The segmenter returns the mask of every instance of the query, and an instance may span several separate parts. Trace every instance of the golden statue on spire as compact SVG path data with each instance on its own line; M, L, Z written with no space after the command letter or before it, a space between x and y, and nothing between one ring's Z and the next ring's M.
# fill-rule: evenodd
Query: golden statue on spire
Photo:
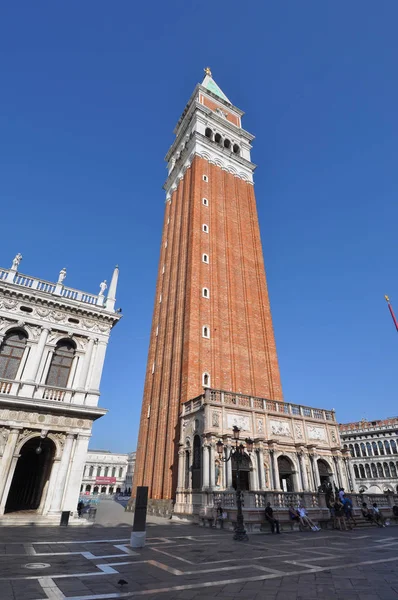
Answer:
M210 77L212 77L212 73L210 67L206 67L204 70L205 74L209 76Z

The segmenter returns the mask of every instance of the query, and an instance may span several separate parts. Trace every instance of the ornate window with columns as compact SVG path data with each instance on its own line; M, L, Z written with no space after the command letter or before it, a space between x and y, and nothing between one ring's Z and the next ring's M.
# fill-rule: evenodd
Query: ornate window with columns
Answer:
M18 370L25 348L27 340L27 335L24 331L18 330L13 330L6 335L0 349L0 378L15 380Z
M62 340L57 343L51 362L46 380L46 384L56 387L66 388L76 348L75 343L70 340Z

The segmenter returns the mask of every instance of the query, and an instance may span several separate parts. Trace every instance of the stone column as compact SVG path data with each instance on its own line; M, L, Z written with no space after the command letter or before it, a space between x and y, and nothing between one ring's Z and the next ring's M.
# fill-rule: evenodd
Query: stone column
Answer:
M210 490L213 491L215 490L215 447L214 442L211 442L209 447L210 459Z
M262 445L259 447L258 454L258 466L259 472L258 470L259 476L259 489L264 491L265 489L266 491L265 471L264 466L264 451Z
M356 492L357 490L355 475L353 470L353 466L351 461L350 458L346 458L346 463L349 474L351 481L351 491Z
M207 444L203 444L202 449L202 470L202 489L207 490L209 486L209 448Z
M299 459L301 468L303 483L304 491L309 491L309 485L307 473L305 460L305 456L303 452L299 453Z
M86 388L88 372L89 370L94 344L94 338L89 338L86 352L84 357L82 369L81 369L78 383L77 388L83 390ZM106 351L106 344L105 349ZM102 373L102 366L101 371Z
M278 463L277 457L273 454L274 469L275 485L275 489L278 491L282 491L281 485L280 482L280 477Z
M181 446L178 452L178 490L180 491L184 489L185 483L185 451Z
M226 462L226 485L227 489L232 489L233 487L232 474L232 458L228 458L230 459ZM225 449L226 457L231 457L231 446L229 443Z
M0 465L0 515L4 514L4 510L13 474L14 472L10 473L14 455L20 431L21 430L15 428L11 429L6 443Z
M300 486L304 492L306 490L304 482L303 468L302 459L302 454L299 450L296 454L297 456L297 461L299 469L299 474L298 472L299 478Z
M78 500L80 491L80 485L83 471L86 460L88 445L91 434L86 435L78 434L77 440L74 446L74 450L71 465L65 487L66 492L61 510L67 510L75 512L76 510Z
M98 391L99 389L102 373L107 345L106 342L98 340L98 342L96 346L96 350L95 354L93 367L91 375L90 382L87 382L86 387L93 391Z
M63 497L66 492L65 488L71 457L73 447L73 443L75 436L72 434L67 434L60 462L58 472L55 489L53 493L50 509L50 512L60 512L61 510Z
M338 487L340 488L343 486L341 476L340 469L340 465L338 464L338 460L337 456L333 456L333 461L334 461L337 478Z
M34 351L29 358L26 367L26 373L24 379L26 382L35 383L38 372L44 349L51 329L43 327L41 331L37 345Z
M315 489L314 491L318 491L318 489L321 484L318 466L318 461L317 463L318 456L313 454L312 459L313 473L314 477Z

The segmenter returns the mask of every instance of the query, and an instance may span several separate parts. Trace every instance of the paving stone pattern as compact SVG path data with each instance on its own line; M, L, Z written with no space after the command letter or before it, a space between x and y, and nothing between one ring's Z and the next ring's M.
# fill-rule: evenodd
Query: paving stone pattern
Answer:
M381 600L398 599L398 528L374 528L344 532L334 531L291 533L276 535L252 534L248 542L234 542L230 532L200 528L193 525L184 525L158 519L148 525L146 548L136 550L129 547L130 527L52 528L24 527L0 528L0 600L105 600L119 598L168 600L196 598L202 600L213 598L263 600L309 600L317 598L343 600ZM117 584L121 580L127 581L124 585Z

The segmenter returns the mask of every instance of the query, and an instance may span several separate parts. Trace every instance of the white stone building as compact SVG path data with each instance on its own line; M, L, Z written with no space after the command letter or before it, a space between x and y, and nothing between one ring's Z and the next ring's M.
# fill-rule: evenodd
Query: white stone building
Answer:
M93 422L107 412L98 406L100 383L110 331L122 316L115 309L115 298L118 275L118 267L114 271L107 296L105 296L106 282L101 282L99 295L85 293L65 286L66 270L62 268L57 282L53 283L22 274L18 271L22 256L17 254L10 269L0 268L0 513L2 522L6 523L17 517L32 521L49 523L58 521L61 511L75 511Z
M135 452L130 452L128 455L128 461L126 479L126 491L130 494L131 494L135 469L136 457L136 452L134 451Z
M356 491L351 462L348 450L342 450L338 425L333 411L307 407L210 389L206 389L203 395L182 405L178 470L178 484L174 509L176 515L197 515L219 503L226 507L234 507L237 478L239 472L239 487L244 493L246 518L254 522L263 519L264 501L269 499L274 507L286 507L291 502L303 502L308 508L320 510L317 492L323 483L329 483L339 488L343 487L348 491ZM233 426L240 428L240 440L244 443L246 438L250 438L253 444L253 452L244 452L238 473L236 460L230 459L231 451L235 446L233 435ZM217 440L222 440L224 444L220 458L217 449Z
M82 483L80 489L81 494L91 495L104 494L126 493L131 486L129 470L130 464L129 459L132 453L128 454L114 453L107 450L88 450L86 463L84 469Z
M398 417L394 417L383 420L368 421L364 419L359 422L354 422L340 425L340 435L345 449L350 451L356 485L359 491L373 494L393 492L398 494Z

